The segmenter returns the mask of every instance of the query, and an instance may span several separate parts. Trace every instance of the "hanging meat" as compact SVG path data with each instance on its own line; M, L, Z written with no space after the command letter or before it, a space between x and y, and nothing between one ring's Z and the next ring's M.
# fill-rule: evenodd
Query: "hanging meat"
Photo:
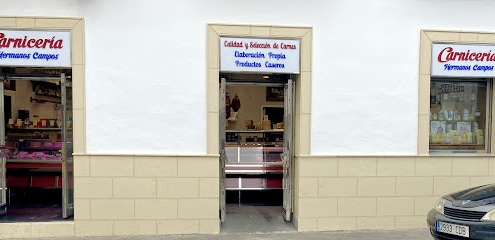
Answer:
M241 105L240 99L239 98L237 94L235 94L234 100L233 98L231 104L231 108L232 108L234 112L236 112L240 109Z

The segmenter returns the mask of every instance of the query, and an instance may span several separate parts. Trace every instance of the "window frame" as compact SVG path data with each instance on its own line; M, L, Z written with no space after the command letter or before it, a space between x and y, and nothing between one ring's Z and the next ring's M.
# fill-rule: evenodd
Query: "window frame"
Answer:
M420 30L419 47L419 55L418 94L418 121L417 156L427 156L431 155L429 149L429 139L430 101L430 91L432 55L433 44L440 43L465 44L484 44L495 45L495 32L466 31L454 30L422 29ZM493 130L487 134L490 139L495 139L495 134ZM491 149L495 149L494 143L495 141L490 141L488 148ZM493 97L490 101L492 107L491 110L495 115L493 100L494 101ZM494 129L494 121L490 121L490 129ZM486 155L490 156L494 155L491 153L486 154L477 154L482 156ZM449 154L455 156L460 154Z

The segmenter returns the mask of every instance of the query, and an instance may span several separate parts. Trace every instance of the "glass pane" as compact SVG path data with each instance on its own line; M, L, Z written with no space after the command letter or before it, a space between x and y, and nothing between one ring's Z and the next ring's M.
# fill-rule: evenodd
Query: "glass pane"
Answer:
M239 160L241 162L264 162L263 155L263 147L249 146L245 147L241 147L240 149Z
M284 102L284 132L283 136L284 142L283 155L282 153L284 163L283 170L283 201L284 217L285 221L291 221L292 211L292 202L293 178L292 180L293 172L293 164L292 160L293 152L292 153L293 145L293 138L292 134L293 126L293 117L294 105L293 101L294 93L294 85L292 80L288 80L286 87L285 85Z
M5 115L9 118L11 117L11 97L5 97L4 86L3 81L0 81L0 112L1 110L0 117L0 144L2 149L0 149L0 216L5 215L7 210L7 201L6 178L6 156L9 151L6 147L5 140ZM5 101L8 103L8 107L6 107ZM8 110L7 112L5 108Z
M242 145L230 145L226 146L225 150L227 159L227 163L245 163L268 162L281 162L280 154L282 153L282 146L274 146L261 144L257 145L251 145L246 144Z
M63 121L62 126L62 135L63 143L62 147L63 155L62 161L63 195L63 217L66 218L73 216L73 201L74 203L73 194L74 189L73 182L73 142L72 101L72 89L70 81L65 81L65 84L62 84L62 117Z
M486 151L487 119L489 116L489 108L487 104L489 94L486 80L479 80L475 81L471 80L437 80L433 79L431 83L430 96L430 150L446 150L451 151L456 150L461 151L465 150L478 151Z
M0 150L0 216L6 214L7 199L6 182L6 174L5 170L6 158L6 150Z
M226 119L223 117L219 117L219 151L220 149L219 156L220 154L219 162L220 166L219 171L220 180L219 181L219 194L220 202L219 206L220 214L220 218L221 222L224 222L226 213L225 209L226 205L226 194L225 190L229 182L226 178L225 165L226 161L225 144L226 140L225 131ZM220 82L219 91L219 113L226 115L226 98L225 94L226 90L226 79L222 78Z
M225 149L226 158L228 163L238 162L239 161L238 156L238 146L226 146Z
M74 188L73 181L74 177L73 172L73 149L72 132L72 128L66 130L66 135L67 135L65 143L66 143L66 147L65 151L67 160L63 169L63 174L65 178L64 181L64 219L73 215L73 201L74 203L73 194Z

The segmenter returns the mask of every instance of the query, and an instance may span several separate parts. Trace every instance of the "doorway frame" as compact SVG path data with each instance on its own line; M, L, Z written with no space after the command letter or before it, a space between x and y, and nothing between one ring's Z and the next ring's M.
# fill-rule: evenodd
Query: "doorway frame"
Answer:
M207 31L207 82L206 86L207 94L207 124L206 128L207 136L207 155L219 155L219 116L220 118L218 95L219 97L220 55L220 46L219 39L224 36L241 37L280 38L293 38L300 39L300 74L294 75L295 89L295 96L294 133L294 153L293 204L294 217L293 222L296 228L298 228L298 221L297 221L299 209L298 200L299 193L298 165L298 156L310 156L311 125L312 63L312 27L273 26L265 25L243 25L221 24L208 24Z
M86 170L84 164L86 149L86 115L85 66L85 22L83 17L52 17L30 16L0 16L0 29L11 30L27 30L46 31L61 30L70 31L71 37L71 60L73 92L73 138L75 139L73 147L74 157L74 180L77 184L77 177L86 175ZM7 223L0 223L0 229L2 232L1 238L51 237L55 237L76 236L76 223L85 218L89 213L89 209L85 208L86 199L80 200L76 196L74 206L80 206L74 208L75 213L73 221L58 221L49 223L50 227L47 228L47 222L33 222L26 224L25 222ZM80 224L79 231L79 236L85 229L94 229L88 226Z

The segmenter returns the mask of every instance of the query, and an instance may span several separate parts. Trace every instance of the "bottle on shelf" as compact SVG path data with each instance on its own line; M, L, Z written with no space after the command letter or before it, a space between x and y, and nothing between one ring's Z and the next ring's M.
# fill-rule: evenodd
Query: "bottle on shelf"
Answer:
M453 120L456 121L460 121L460 115L458 110L456 109L458 108L456 108L453 113Z
M72 128L72 117L68 117L67 124L66 128Z

